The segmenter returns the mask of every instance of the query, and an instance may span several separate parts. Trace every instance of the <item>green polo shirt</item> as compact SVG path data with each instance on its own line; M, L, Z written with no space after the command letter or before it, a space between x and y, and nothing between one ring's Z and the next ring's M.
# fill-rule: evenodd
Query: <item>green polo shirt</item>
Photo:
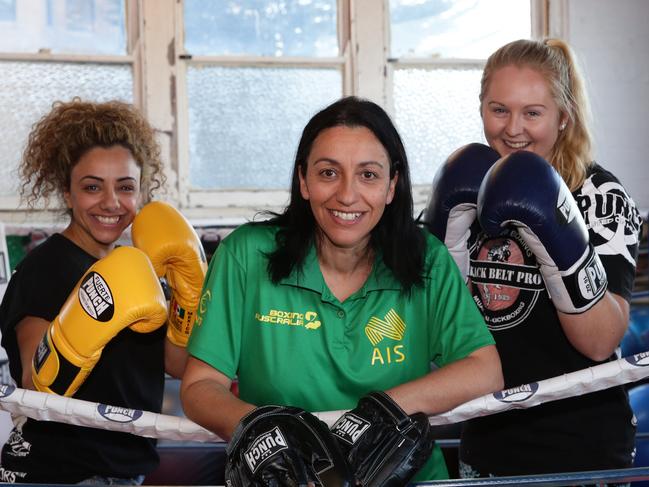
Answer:
M201 306L188 346L189 353L232 378L238 375L240 399L257 405L278 404L297 406L309 411L326 411L354 408L360 397L371 391L387 389L423 376L431 370L431 362L440 367L465 357L477 349L494 343L448 251L436 238L426 232L427 247L424 286L414 288L409 295L401 292L401 286L380 258L376 259L372 272L363 287L341 303L327 287L318 263L315 247L310 248L301 271L295 269L291 275L277 284L271 283L267 271L267 254L274 249L277 226L247 224L236 229L219 246L211 262L205 281ZM422 480L448 477L440 449L436 448L432 459L417 477Z

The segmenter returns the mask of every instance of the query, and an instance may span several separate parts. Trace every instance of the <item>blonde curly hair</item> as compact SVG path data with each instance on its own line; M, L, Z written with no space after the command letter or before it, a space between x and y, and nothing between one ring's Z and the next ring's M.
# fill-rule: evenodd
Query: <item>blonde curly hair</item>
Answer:
M133 105L119 101L89 102L76 98L68 102L58 101L53 104L51 110L32 126L19 168L22 184L20 195L27 202L28 206L33 208L36 202L43 198L47 204L52 196L56 196L65 208L64 193L70 189L71 170L85 153L94 147L122 146L129 150L141 171L140 184L142 194L145 200L151 199L154 191L162 187L165 182L160 155L160 148L155 138L154 130L142 115Z
M542 40L517 40L503 46L494 52L488 59L482 74L480 98L481 108L493 74L496 70L511 65L531 68L541 73L547 81L554 99L562 113L568 117L568 123L565 129L561 131L552 151L549 161L562 177L572 192L584 182L588 167L592 164L591 145L591 137L589 127L590 111L584 82L574 55L567 43L559 39L550 38Z

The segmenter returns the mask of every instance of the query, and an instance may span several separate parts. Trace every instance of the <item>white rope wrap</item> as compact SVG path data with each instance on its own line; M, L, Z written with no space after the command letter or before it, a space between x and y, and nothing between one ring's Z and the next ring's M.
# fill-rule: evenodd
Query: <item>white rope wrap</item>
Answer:
M61 396L17 388L11 385L0 384L0 409L37 420L55 421L64 423L130 433L159 439L210 442L224 441L218 436L185 418L100 404ZM547 402L580 395L643 379L649 376L649 351L607 363L522 386L485 395L463 404L447 412L428 418L432 426L456 423L475 417L484 416L512 409L523 409ZM341 410L313 413L330 426L345 412Z
M603 390L615 386L637 381L649 376L649 351L627 357L574 372L509 389L504 390L478 397L444 413L428 417L431 425L445 425L461 422L471 418L489 415L513 409L526 409L543 403ZM315 413L323 421L330 425L345 411Z
M70 424L130 433L147 437L172 440L215 441L222 441L218 436L194 423L186 418L106 405L52 394L22 389L3 384L0 388L0 408L15 415L22 415L36 420L55 421Z

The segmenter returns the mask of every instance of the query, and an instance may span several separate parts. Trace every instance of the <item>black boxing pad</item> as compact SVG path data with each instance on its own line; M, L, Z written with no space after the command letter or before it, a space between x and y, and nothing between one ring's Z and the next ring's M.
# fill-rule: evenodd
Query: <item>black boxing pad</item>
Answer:
M294 407L264 406L254 410L243 418L237 428L227 449L228 458L225 473L227 487L270 486L306 486L310 483L315 486L330 487L351 487L355 485L353 475L337 442L333 437L326 424L304 410Z
M422 413L408 415L384 392L373 392L361 398L356 408L342 415L332 427L332 432L338 440L350 466L362 486L381 487L401 487L406 485L410 480L427 461L431 454L434 445L428 417Z

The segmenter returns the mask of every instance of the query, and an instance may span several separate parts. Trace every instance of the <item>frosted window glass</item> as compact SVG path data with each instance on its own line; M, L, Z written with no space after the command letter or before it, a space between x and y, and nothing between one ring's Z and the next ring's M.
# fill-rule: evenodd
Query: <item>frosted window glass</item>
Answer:
M391 42L391 56L396 57L417 57L486 59L490 53L507 42L522 38L530 38L531 32L530 0L390 0Z
M0 18L2 34L0 38L0 51L9 52L37 52L42 50L58 53L121 55L127 54L126 47L125 14L124 0L0 0Z
M0 195L12 195L17 194L18 183L17 168L31 126L43 115L49 111L54 101L59 100L67 101L77 96L85 100L104 101L112 98L132 103L132 73L130 65L113 65L69 63L7 62L2 61L0 65L0 106L3 110L0 114L0 138L5 141L4 150L0 152Z
M15 7L15 0L0 0L0 21L6 22L9 21L14 21L16 16Z
M330 57L338 55L336 0L243 0L237 1L185 0L184 7L185 35L185 50L194 55L244 55L277 56Z
M451 69L445 68L432 70L416 69L397 69L394 73L394 95L397 126L404 141L410 163L413 183L418 184L431 184L435 171L451 152L462 145L474 142L484 142L478 99L481 69Z
M341 96L342 80L340 71L336 69L304 68L258 68L190 67L188 71L190 161L190 184L196 188L233 188L288 189L295 152L303 128L313 114Z

